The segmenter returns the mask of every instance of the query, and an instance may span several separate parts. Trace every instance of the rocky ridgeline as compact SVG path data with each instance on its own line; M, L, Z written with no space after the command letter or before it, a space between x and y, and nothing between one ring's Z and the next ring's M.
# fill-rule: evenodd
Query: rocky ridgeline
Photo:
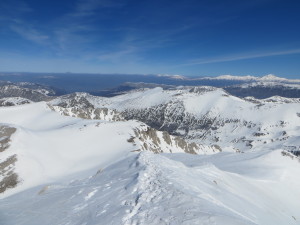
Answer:
M0 107L3 106L13 106L27 104L31 103L33 102L29 100L21 97L6 97L8 98L4 98L0 99Z
M200 143L209 146L217 145L223 147L230 146L238 152L260 146L273 145L282 146L289 137L289 127L294 125L287 121L275 120L265 125L263 120L254 121L244 115L256 113L259 119L260 114L259 111L265 112L282 104L288 104L299 103L299 99L289 99L276 96L271 98L262 100L249 97L243 100L232 97L226 91L213 87L202 86L204 87L184 87L173 90L163 91L171 93L171 97L166 103L155 105L148 107L129 105L127 103L127 95L130 99L133 94L141 92L142 93L148 90L136 90L124 96L122 103L117 96L117 103L114 102L115 98L105 98L93 96L85 93L76 93L60 97L50 102L53 110L60 112L62 115L79 117L87 119L100 119L109 121L128 120L136 120L141 121L153 128L160 131L165 131L172 135L178 136L192 142ZM235 107L235 114L225 116L222 111L227 109L218 109L218 106L212 101L213 107L207 110L197 114L190 113L185 107L184 99L204 95L210 92L214 95L215 90L220 96L214 100L233 103L244 101L247 109ZM117 105L122 105L121 109ZM96 108L100 106L105 108Z
M16 161L17 163L17 159L16 155L11 155L7 157L0 157L0 193L2 193L8 189L10 188L14 188L19 182L18 176L14 171ZM10 127L4 125L0 125L0 156L4 151L8 151L9 145L10 147L11 135L15 134L16 128Z
M69 116L81 118L86 119L92 119L110 121L124 121L124 119L120 113L113 109L103 108L98 108L88 101L86 96L94 97L84 93L74 93L69 95L63 96L55 100L48 103L48 105L52 110L57 112L65 116Z
M221 151L220 147L216 145L209 146L205 146L191 142L190 144L182 138L177 136L173 136L168 133L166 128L162 131L157 131L158 126L150 122L156 119L160 127L161 126L160 122L165 118L158 114L153 113L154 118L150 118L149 123L150 127L145 125L145 127L138 128L134 130L135 136L132 136L128 141L141 147L136 151L151 151L157 153L179 151L193 154L204 153L212 153ZM48 105L54 111L58 112L62 115L76 117L86 119L95 119L109 121L121 121L133 119L145 122L143 115L144 111L132 112L142 117L135 116L129 117L127 112L118 112L114 109L102 108L96 108L87 98L95 97L84 93L75 93L73 94L64 96L58 100L51 101ZM170 109L169 113L181 115L174 109ZM191 121L187 121L185 126L191 125ZM179 121L173 120L174 126ZM158 113L159 113L159 110L153 109ZM170 116L166 118L175 119ZM180 108L176 109L180 111Z
M0 86L0 99L11 97L20 97L35 102L42 101L46 101L52 99L52 97L48 96L49 92L47 90L41 89L33 89L16 85L14 84L10 84L6 85Z
M85 119L95 119L109 121L138 120L143 122L155 129L161 131L165 131L171 134L199 144L204 144L209 146L218 145L222 147L231 146L237 151L241 151L255 147L278 143L280 147L286 142L289 137L289 127L293 125L287 121L274 121L266 125L261 121L253 121L246 116L239 117L239 113L250 114L255 113L258 115L260 110L265 113L268 108L276 108L276 105L300 103L300 100L296 98L285 98L276 96L266 99L256 99L252 97L248 97L242 100L249 103L247 107L253 108L249 112L244 109L236 109L237 114L224 116L222 110L217 109L218 105L213 104L212 108L197 114L190 113L185 107L184 99L208 94L210 92L214 95L215 91L221 93L218 99L213 100L226 102L228 98L234 105L232 96L225 91L214 87L202 86L198 87L179 87L163 91L170 93L170 99L162 104L154 105L150 107L143 107L143 104L135 106L135 99L132 105L128 104L135 93L143 93L151 89L134 90L122 97L124 100L120 102L119 98L106 98L94 96L84 93L74 93L58 97L48 102L48 104L51 109L65 116L79 117ZM0 101L0 105L8 106L29 103L24 99L11 98ZM299 119L300 112L298 112Z
M134 136L127 140L140 148L136 151L150 151L156 153L166 153L183 152L191 154L210 154L220 152L221 148L217 145L213 146L206 146L194 143L194 142L189 143L182 138L175 136L169 135L169 133L165 131L158 131L148 126L144 126L134 129Z
M114 121L124 121L124 119L116 110L105 108L98 108L90 107L86 108L76 107L70 107L66 108L59 106L53 106L49 104L49 108L61 114L61 115L68 116L76 117L84 119L93 119L97 120Z
M257 123L253 121L236 118L227 118L222 116L222 114L216 115L210 112L207 113L198 117L186 112L181 102L174 104L174 102L170 102L170 103L145 109L127 109L120 114L126 119L135 119L143 122L152 127L161 131L166 131L171 134L197 143L201 143L207 145L218 145L222 148L225 146L232 145L237 152L248 149L251 149L255 146L261 146L271 144L278 144L282 146L289 137L289 135L286 131L291 124L286 121L275 121L272 124L264 125L263 121Z
M281 152L282 156L285 156L291 158L293 160L297 160L300 164L300 151L287 151L285 150Z

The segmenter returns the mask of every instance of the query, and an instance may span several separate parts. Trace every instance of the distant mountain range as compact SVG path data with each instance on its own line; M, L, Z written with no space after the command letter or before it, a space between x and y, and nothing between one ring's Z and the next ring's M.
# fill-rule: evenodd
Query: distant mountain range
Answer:
M291 80L277 77L273 75L267 75L262 77L246 76L235 76L227 75L216 77L206 77L194 78L177 75L133 75L111 74L74 74L28 73L0 73L0 80L9 81L15 84L26 83L32 83L52 89L56 93L53 95L61 95L76 92L85 92L99 96L114 96L129 90L145 87L159 87L168 88L180 86L211 86L224 88L230 93L239 97L253 96L257 98L265 98L274 96L274 92L283 97L300 97L298 91L300 83L297 79ZM246 88L243 84L251 84L251 87ZM243 88L243 91L238 91L241 89L240 84ZM269 86L268 88L264 87L262 90L262 86ZM276 88L276 90L271 90L272 88Z

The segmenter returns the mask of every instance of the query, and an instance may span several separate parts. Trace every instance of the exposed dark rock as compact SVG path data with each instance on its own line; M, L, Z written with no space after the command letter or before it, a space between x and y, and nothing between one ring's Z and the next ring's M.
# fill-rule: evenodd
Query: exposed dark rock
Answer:
M180 149L184 152L192 154L205 153L204 147L193 142L190 143L179 137L170 135L165 131L161 132L149 127L145 129L134 129L135 137L131 137L128 141L136 144L138 143L142 146L140 150L146 151L150 151L156 153L168 152L172 152L172 149ZM213 146L209 147L208 146L205 148L209 148L211 152L215 151L216 152L220 152L220 147L218 148Z
M48 105L51 110L58 112L62 115L76 117L86 119L104 120L109 121L124 121L124 119L121 114L116 111L116 110L105 108L99 108L80 106L81 107L75 106L73 107L65 108L61 106L53 106L49 104Z
M18 97L10 97L8 98L4 98L0 99L0 106L13 106L27 104L31 103L31 101L27 99Z
M294 160L294 159L298 160L299 163L300 161L300 157L299 159L300 153L300 151L295 152L295 151L293 152L287 151L283 151L280 153L284 156L286 156Z
M0 163L0 173L1 177L3 177L1 181L0 179L0 193L2 193L8 189L10 188L14 188L17 184L19 182L18 180L18 176L14 171L14 166L17 160L17 159L16 155L14 155L8 158L4 161Z
M10 127L2 125L1 127L0 125L0 152L2 152L8 148L9 146L10 138L12 134L16 131L16 128L12 127Z

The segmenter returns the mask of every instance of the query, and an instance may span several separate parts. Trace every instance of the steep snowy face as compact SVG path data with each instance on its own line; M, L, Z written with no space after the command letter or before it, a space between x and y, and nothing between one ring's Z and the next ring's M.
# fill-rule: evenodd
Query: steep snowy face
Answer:
M2 133L0 137L1 160L0 161L1 177L0 184L5 196L9 195L40 184L65 179L67 175L71 177L75 174L82 173L91 169L101 168L130 154L135 154L140 151L150 151L156 153L171 152L185 152L195 154L209 154L219 152L217 148L187 142L181 138L171 136L167 133L158 131L138 121L113 121L108 118L107 120L87 120L66 116L62 116L58 113L51 110L45 102L31 104L12 107L2 107L0 110L1 125Z
M224 150L244 151L248 149L256 149L265 148L269 149L280 148L300 148L298 146L291 144L288 140L299 136L300 110L299 99L284 98L275 96L271 98L260 100L253 98L249 98L241 99L230 95L223 90L211 87L186 87L173 90L164 90L160 88L138 90L122 95L110 98L99 98L94 96L86 95L85 100L95 108L107 108L113 110L117 114L121 115L125 120L134 119L142 121L154 128L184 137L190 140L208 145L220 146ZM64 99L60 98L49 104L54 104L58 101L64 105Z

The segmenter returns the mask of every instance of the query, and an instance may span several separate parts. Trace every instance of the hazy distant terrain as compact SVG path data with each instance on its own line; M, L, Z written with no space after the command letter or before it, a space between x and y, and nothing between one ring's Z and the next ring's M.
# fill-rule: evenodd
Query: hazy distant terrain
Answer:
M134 75L112 74L78 74L66 73L62 74L50 73L0 73L1 84L3 87L5 81L9 81L14 83L27 82L33 83L51 88L55 93L55 95L60 95L75 92L87 92L94 95L101 96L113 96L131 90L141 88L162 87L168 89L183 85L184 86L211 86L223 88L231 94L240 97L252 96L258 98L265 98L277 95L284 97L300 97L300 80L290 80L281 78L271 75L260 78L261 77L236 77L232 76L208 77L189 77L165 75Z

